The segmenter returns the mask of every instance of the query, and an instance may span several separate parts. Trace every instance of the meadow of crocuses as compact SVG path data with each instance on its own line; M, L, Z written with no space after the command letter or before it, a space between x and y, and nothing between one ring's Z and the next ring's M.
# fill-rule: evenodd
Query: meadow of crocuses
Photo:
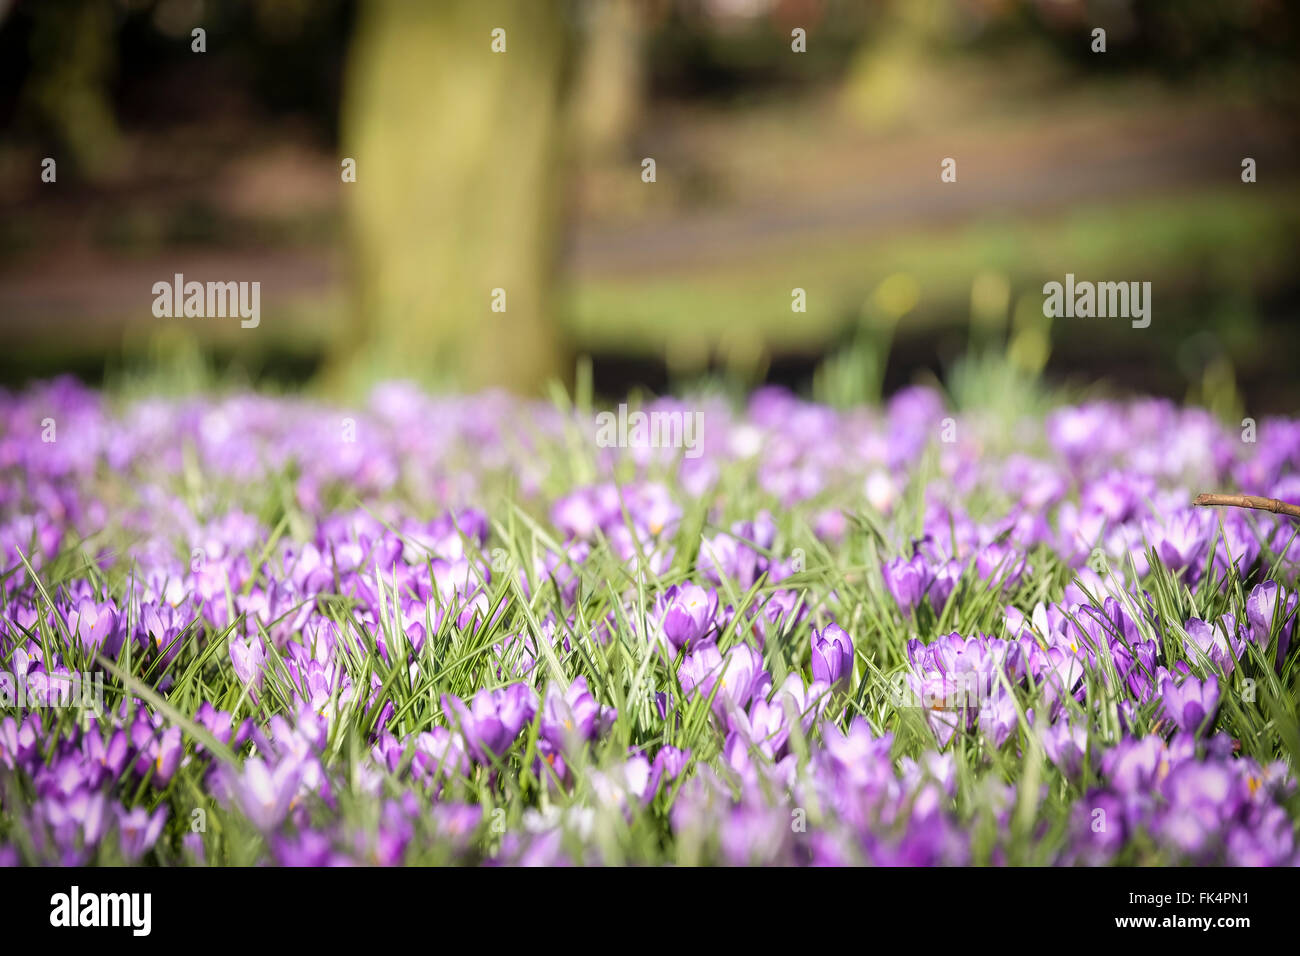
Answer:
M833 409L765 388L739 406L720 397L655 401L653 410L704 412L702 454L652 447L598 448L589 402L431 396L400 382L381 386L357 409L248 393L138 400L60 380L0 395L0 672L0 861L9 864L623 864L1295 864L1299 735L1294 627L1300 524L1264 512L1191 508L1197 491L1234 490L1300 502L1300 421L1260 420L1256 436L1163 400L1087 401L1003 424L951 409L936 391L909 387L878 408ZM75 675L101 700L63 693Z

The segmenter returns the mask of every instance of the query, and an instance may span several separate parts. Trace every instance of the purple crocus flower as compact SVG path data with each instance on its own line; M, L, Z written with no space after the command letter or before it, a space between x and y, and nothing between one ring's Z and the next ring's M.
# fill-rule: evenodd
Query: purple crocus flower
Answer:
M1128 796L1140 796L1154 784L1160 782L1169 770L1169 750L1163 739L1153 734L1139 738L1125 736L1113 747L1102 755L1102 770L1116 792Z
M1280 588L1276 581L1269 581L1256 586L1247 597L1246 608L1251 640L1261 648L1266 648L1271 636L1275 619L1280 619L1276 665L1280 669L1290 644L1295 621L1295 611L1298 599L1295 593L1288 594ZM1279 612L1279 599L1281 599L1281 608Z
M994 685L991 692L981 698L978 716L978 722L981 730L993 743L995 747L1001 747L1013 734L1018 724L1019 716L1013 696L1000 683Z
M166 787L179 766L184 753L180 727L171 727L159 733L144 720L137 720L132 727L132 741L138 752L135 764L136 772L144 775L152 769L152 782L159 787Z
M830 689L828 685L815 681L806 687L802 675L792 671L773 695L773 703L781 706L793 724L797 722L805 736L830 703Z
M1170 803L1155 821L1155 829L1163 842L1177 847L1182 853L1194 858L1200 857L1217 844L1225 824L1229 825L1239 811L1245 796L1245 789L1240 780L1230 769L1216 762L1202 762L1187 760L1174 767L1163 782L1162 791Z
M674 651L700 642L711 629L718 606L718 596L716 592L688 582L670 587L664 596L664 611L662 619L662 632Z
M278 863L286 867L322 867L340 865L346 865L351 862L342 854L335 851L328 836L313 830L306 830L289 836L278 835L271 840L271 849Z
M432 817L440 834L458 843L466 843L483 820L483 807L474 804L439 803L432 808Z
M1221 670L1226 675L1231 674L1242 654L1244 642L1238 633L1236 622L1231 615L1224 615L1214 626L1193 617L1186 623L1185 629L1195 649ZM1196 659L1195 650L1191 656Z
M188 864L201 866L206 864L206 853L202 834L195 832L189 832L182 836L182 845L188 857Z
M556 501L551 510L551 520L562 532L580 539L587 539L593 537L597 528L601 525L603 518L602 511L596 503L590 489L581 489L565 496Z
M416 750L412 764L413 773L418 777L427 778L463 776L469 772L470 762L461 735L440 726L435 726L430 731L420 734L416 742Z
M884 564L881 569L885 585L889 592L905 615L913 613L920 604L933 580L933 576L921 555L913 555L910 559L896 558Z
M232 715L228 712L218 711L208 702L204 700L195 713L195 722L206 729L219 741L237 749L251 736L252 726L250 720L245 720L238 729L234 728Z
M749 701L763 674L761 658L750 646L742 644L729 649L724 657L713 645L705 646L683 660L678 676L687 695L694 692L706 698L713 694L713 709L719 718L725 720L727 713L736 708L743 708Z
M244 761L242 773L234 779L232 789L241 810L256 827L264 832L270 832L281 824L293 806L302 777L302 765L294 758L285 758L272 767L257 756Z
M770 702L760 697L751 702L748 713L734 709L728 716L728 725L732 731L731 737L739 739L747 749L757 749L773 762L784 756L788 739L791 731L790 719L780 700Z
M1047 756L1066 776L1076 776L1082 768L1083 759L1087 749L1087 729L1084 725L1062 718L1047 726L1040 734L1040 740Z
M1163 711L1180 729L1188 733L1197 734L1208 719L1214 715L1219 704L1220 692L1217 676L1211 675L1202 682L1189 674L1177 683L1166 671L1160 684Z
M927 594L928 600L936 614L941 614L948 603L960 579L964 569L963 563L955 559L951 559L937 564L933 569L932 577Z
M842 628L832 623L819 632L814 630L811 636L811 664L813 679L842 691L847 690L853 673L854 665L854 646L851 638Z
M80 788L65 799L48 799L43 805L49 824L55 831L55 839L62 843L71 844L76 842L76 833L80 832L83 846L92 847L100 843L109 821L107 801L103 793Z
M1066 697L1080 693L1085 670L1083 663L1078 656L1064 651L1058 646L1052 646L1042 656L1043 665L1039 678L1044 703L1052 715L1058 714Z
M167 806L161 805L151 815L140 805L127 812L120 807L116 808L123 855L131 862L135 862L153 847L159 836L167 817Z
M99 731L93 731L83 736L81 745L84 753L84 760L92 765L98 765L104 774L116 777L122 772L130 756L131 746L125 731L121 729L115 729L106 742Z
M1170 570L1176 572L1182 570L1189 584L1194 584L1204 571L1204 558L1212 535L1211 518L1205 511L1198 509L1187 509L1148 526L1148 535L1159 557Z
M121 637L119 625L120 616L117 607L111 602L96 603L88 598L83 598L68 616L68 629L84 650L91 652L99 652L111 658L116 656L121 646Z
M536 694L527 684L517 683L504 688L482 689L477 692L468 707L457 696L444 694L441 699L444 712L456 724L463 735L469 752L479 763L487 765L504 754L524 726L532 720L537 710Z
M548 689L543 705L539 727L540 737L558 751L563 752L575 743L589 741L613 722L613 709L603 709L590 692L585 677L580 676L575 678L567 691L561 692L557 684L552 683Z
M238 678L247 686L254 689L260 687L265 663L265 648L260 638L255 636L246 642L232 636L229 645L229 650L233 667Z
M723 859L731 866L770 865L780 862L792 837L788 814L776 807L765 807L759 803L733 807L719 821L718 839Z
M141 608L139 622L144 640L152 644L157 652L161 654L160 667L164 667L170 663L180 651L182 641L177 639L182 629L180 617L170 604L148 604Z
M1234 817L1248 798L1248 786L1232 765L1218 761L1189 759L1180 762L1163 781L1161 791L1173 806L1203 808L1216 823Z
M1105 789L1095 788L1090 790L1075 807L1073 825L1075 848L1084 862L1095 865L1105 863L1124 846L1128 828L1123 797Z
M663 783L676 780L685 769L689 762L691 754L689 749L683 750L666 744L656 755L651 767L651 772L643 798L647 802L653 799Z

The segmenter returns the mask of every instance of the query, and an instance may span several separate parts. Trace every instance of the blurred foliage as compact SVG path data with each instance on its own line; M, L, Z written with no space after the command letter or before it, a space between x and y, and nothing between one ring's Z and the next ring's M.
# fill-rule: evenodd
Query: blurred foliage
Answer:
M785 352L820 366L812 387L839 404L889 389L898 361L956 375L956 355L989 356L1028 379L1105 345L1111 364L1141 364L1226 415L1300 343L1280 321L1295 312L1294 250L1300 247L1300 199L1276 166L1250 190L1205 187L1013 215L978 209L950 228L904 223L880 232L797 236L718 265L566 275L561 270L564 219L682 221L736 201L856 172L819 166L827 128L861 126L869 148L902 130L948 132L959 120L997 131L1012 112L1032 125L1092 94L1099 114L1140 94L1153 110L1205 98L1286 112L1296 106L1300 6L1277 0L558 0L544 6L563 53L509 94L461 56L484 39L402 41L396 10L415 21L472 7L495 14L507 0L396 4L311 0L0 0L0 254L21 267L72 238L117 261L197 249L339 247L352 293L266 303L276 330L232 347L258 369L313 369L328 350L339 367L386 326L389 344L364 360L373 374L421 370L428 355L455 372L498 365L498 377L526 384L565 364L565 338L606 355L658 357L677 381L720 369L746 383L760 379ZM1138 269L1161 284L1161 318L1145 338L1046 324L1033 314L1036 287L1066 261L1078 272ZM95 363L138 347L98 316L5 360L12 367ZM308 160L291 153L273 174L221 182L240 163L271 167L270 141L303 143ZM902 276L916 288L915 303L886 322L871 303ZM512 334L482 328L489 289L509 285ZM60 194L33 194L29 162L59 154ZM635 163L652 152L681 162L650 191L635 176ZM360 154L362 175L350 194L337 192L337 156ZM312 157L328 168L321 195L295 193L299 178L316 182ZM810 311L791 320L788 290L809 287ZM373 9L388 10L387 41L407 52L385 55ZM436 310L456 336L416 330ZM1107 28L1107 56L1090 53L1092 27ZM799 124L828 101L836 105L832 122ZM807 30L807 53L788 55L794 28ZM803 180L783 180L770 171L807 164ZM190 30L207 30L207 53L191 52ZM705 143L692 154L680 142L694 135ZM488 119L471 123L465 103Z
M1108 28L1107 73L1154 72L1176 82L1221 80L1259 100L1295 101L1300 45L1300 10L1278 0L884 0L572 0L562 5L563 19L606 52L587 66L605 81L588 83L588 88L640 89L653 96L750 100L767 92L789 92L807 84L834 82L855 74L883 92L916 79L912 67L928 57L979 57L993 63L1006 52L1040 48L1080 75L1095 75L1099 63L1087 44L1092 26ZM0 127L19 140L64 143L91 169L112 151L119 125L163 125L212 106L306 117L328 142L337 142L344 63L357 18L358 0L18 0L0 7ZM773 49L787 50L793 27L806 29L810 41L803 56L773 56ZM192 26L207 30L207 50L198 61L189 46ZM619 70L632 71L632 80L613 82ZM606 107L616 114L634 109L621 103Z
M353 0L67 0L18 0L6 13L0 4L0 127L17 142L32 141L48 146L65 146L77 156L79 170L89 176L114 167L109 163L122 125L135 128L161 127L212 111L254 111L268 118L291 113L308 118L325 139L337 135L343 57L352 31ZM191 30L196 26L206 30L206 53L191 50Z

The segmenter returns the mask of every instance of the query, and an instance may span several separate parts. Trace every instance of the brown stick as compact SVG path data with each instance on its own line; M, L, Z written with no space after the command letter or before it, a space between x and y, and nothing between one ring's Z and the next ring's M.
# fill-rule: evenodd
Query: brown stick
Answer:
M1202 493L1195 498L1193 504L1197 506L1223 506L1244 508L1267 511L1288 516L1300 520L1300 506L1291 504L1275 499L1249 495Z

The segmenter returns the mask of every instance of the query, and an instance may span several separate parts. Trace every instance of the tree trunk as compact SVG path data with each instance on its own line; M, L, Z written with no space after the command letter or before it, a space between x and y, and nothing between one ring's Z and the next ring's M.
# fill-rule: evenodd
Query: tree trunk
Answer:
M621 157L642 110L645 84L641 14L637 0L598 0L588 5L583 40L572 94L576 147L583 157L605 160Z
M343 183L351 229L356 313L340 361L351 382L406 376L440 387L477 388L500 385L524 392L536 391L549 377L562 373L563 352L550 303L562 191L558 160L561 94L569 31L562 5L554 0L370 0L362 6L348 72L342 118L343 156L356 159L356 183ZM493 52L493 30L505 30L505 52Z

